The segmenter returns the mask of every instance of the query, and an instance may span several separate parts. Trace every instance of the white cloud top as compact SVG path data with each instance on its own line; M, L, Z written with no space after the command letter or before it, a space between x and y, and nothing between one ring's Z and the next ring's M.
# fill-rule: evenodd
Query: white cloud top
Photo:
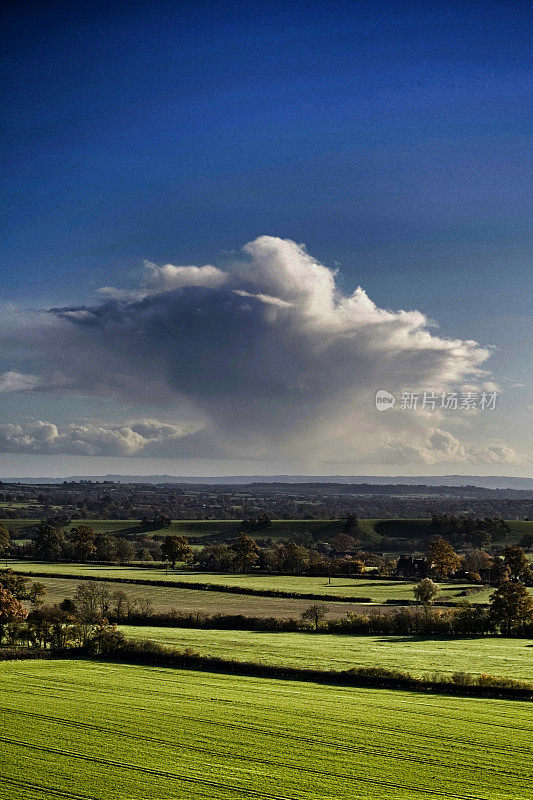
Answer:
M5 452L27 452L51 454L71 454L93 456L133 456L157 454L161 447L168 447L190 434L195 428L148 419L122 424L86 423L58 426L50 422L38 421L21 425L8 424L0 426L0 448Z
M163 409L165 416L185 406L197 421L197 432L187 437L187 453L236 457L274 457L278 454L295 458L359 462L416 460L427 463L490 459L513 460L513 452L496 442L488 452L463 443L443 428L442 417L392 412L380 415L374 408L374 392L381 387L396 393L406 388L431 389L477 385L488 378L483 366L490 353L473 341L438 337L423 312L380 309L359 286L351 295L343 295L336 283L336 272L314 259L301 244L264 235L243 247L244 255L224 271L214 266L157 266L147 261L144 285L133 292L107 287L103 292L108 300L92 307L53 309L54 324L41 329L34 319L17 342L16 350L26 361L32 360L48 390L116 398ZM92 448L99 453L170 455L183 453L183 435L162 426L156 436L129 423L124 426L77 426L3 430L2 446L46 452L78 452Z

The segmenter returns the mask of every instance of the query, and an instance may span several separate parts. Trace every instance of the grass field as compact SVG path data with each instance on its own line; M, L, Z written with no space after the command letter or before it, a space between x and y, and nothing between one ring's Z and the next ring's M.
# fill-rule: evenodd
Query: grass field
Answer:
M92 663L35 661L0 663L0 692L2 756L1 800L42 800L58 797L87 800L240 800L251 797L267 800L424 800L431 798L460 798L466 800L523 800L530 795L533 752L531 705L523 702L447 697L386 690L358 689L144 667Z
M78 520L71 524L88 524L97 532L129 531L141 533L163 535L167 534L206 538L235 537L241 530L240 520L174 520L170 528L144 531L140 528L138 520ZM430 519L393 520L373 519L361 519L360 524L365 545L379 547L382 537L410 540L424 538L429 534ZM307 531L317 538L331 538L343 530L345 520L299 520L273 520L270 527L257 534L257 539L289 539L295 534ZM504 542L515 542L526 533L533 533L533 521L511 520L507 522L512 532ZM39 523L39 519L23 520L6 520L0 520L15 534L20 530Z
M97 533L104 532L114 532L127 530L138 525L138 522L133 520L80 520L73 521L70 527L74 527L78 524L89 524ZM0 523L4 524L12 534L13 538L19 535L26 536L25 531L30 528L39 524L40 519L0 519Z
M409 581L336 578L319 577L210 573L175 570L160 568L149 568L125 566L104 566L92 564L80 564L9 560L9 566L13 569L22 572L39 572L52 575L57 574L71 575L79 577L127 578L131 580L161 580L208 584L213 586L222 585L261 590L306 593L344 597L370 597L374 603L383 603L389 599L414 600L413 589L414 583ZM473 589L477 592L467 597L473 602L487 602L492 589L484 589L477 591L480 587L466 583L441 583L441 592L437 599L460 600L465 598L465 590Z
M183 629L137 626L120 626L127 638L148 640L179 649L192 648L202 655L302 668L343 670L361 666L379 666L406 671L418 676L434 672L449 674L458 671L484 673L533 681L533 646L530 640L495 638L434 638L407 636L362 636L316 635L296 633L262 633L246 631Z
M310 601L287 598L277 598L185 589L169 587L149 586L110 582L105 584L111 592L120 590L136 601L149 600L156 613L167 613L173 608L183 613L236 614L259 617L299 618L302 611L310 605ZM66 597L74 597L78 580L46 577L35 579L45 585L47 593L45 599L47 603L59 603ZM345 617L348 612L362 612L367 613L373 606L328 601L329 616L333 618Z

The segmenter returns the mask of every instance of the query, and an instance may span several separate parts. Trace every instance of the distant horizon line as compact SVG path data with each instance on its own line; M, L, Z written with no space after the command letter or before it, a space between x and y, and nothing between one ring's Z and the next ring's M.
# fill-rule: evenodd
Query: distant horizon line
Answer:
M309 474L293 474L289 473L269 474L262 473L200 476L196 475L174 475L167 473L133 474L126 473L106 473L101 475L37 476L12 476L0 477L0 483L55 483L88 481L97 482L109 481L114 482L160 482L191 483L201 484L206 483L298 483L312 482L321 483L354 483L382 485L386 484L441 485L473 485L480 482L492 484L489 488L517 488L517 484L527 484L529 488L533 488L533 476L480 475L449 473L442 475L401 475Z

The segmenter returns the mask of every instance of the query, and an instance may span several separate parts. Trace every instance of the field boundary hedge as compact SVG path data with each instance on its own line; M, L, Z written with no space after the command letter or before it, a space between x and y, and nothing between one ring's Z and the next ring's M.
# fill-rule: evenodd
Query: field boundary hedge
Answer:
M477 676L460 673L451 676L449 680L420 678L398 671L375 667L360 667L342 671L306 669L297 667L286 667L212 657L169 649L153 643L129 643L115 653L98 656L98 660L126 663L133 663L247 676L360 687L389 689L507 699L533 700L533 686L520 681L486 675Z
M46 660L58 658L58 654L51 650L32 648L4 648L0 647L0 662L4 661L19 660Z
M338 602L358 604L371 604L377 606L421 606L420 601L402 598L390 598L380 602L368 597L350 596L335 594L329 594L294 592L279 590L259 589L221 584L193 582L188 581L146 580L142 578L129 578L91 575L75 575L68 573L56 573L36 571L22 571L14 569L15 574L30 577L53 578L72 580L87 581L108 582L147 586L157 586L167 588L175 588L253 596L311 600L322 602ZM456 608L460 605L460 600L465 598L460 598L455 601L435 601L435 607ZM477 607L488 608L488 603L476 603Z
M308 669L296 667L284 667L205 656L189 651L180 651L163 647L152 642L128 643L110 653L94 655L81 648L60 651L32 650L16 651L16 649L0 650L0 661L38 659L74 659L153 666L242 676L357 687L421 692L435 694L528 701L533 701L533 686L522 681L483 674L478 676L465 673L455 673L448 678L416 677L404 672L377 667L359 667L341 671Z
M178 612L175 613L142 615L133 613L127 616L107 615L107 620L112 624L146 627L178 628L216 630L237 630L267 632L283 632L316 633L315 629L310 624L295 618L262 617L250 616L242 614L229 614L194 612L188 613ZM329 631L319 629L318 633Z
M315 601L398 606L420 606L419 601L411 599L390 598L381 602L375 601L370 597L300 592L293 592L282 590L235 586L224 584L194 582L188 581L116 577L89 575L75 575L68 573L33 571L23 571L14 569L15 574L30 577L53 578L72 580L121 583L133 585L156 586L167 588L173 588L188 589L196 591L208 591L242 595L311 600ZM453 608L457 607L461 603L459 599L455 601L436 601L435 606ZM488 607L487 603L475 603L481 607Z
M76 575L64 573L33 571L22 571L14 569L15 574L30 577L53 578L86 581L108 582L171 588L189 589L197 591L207 591L246 595L322 601L355 603L362 604L373 604L372 598L347 596L342 595L293 592L278 590L259 589L221 584L206 583L183 581L151 580L105 576L85 575Z

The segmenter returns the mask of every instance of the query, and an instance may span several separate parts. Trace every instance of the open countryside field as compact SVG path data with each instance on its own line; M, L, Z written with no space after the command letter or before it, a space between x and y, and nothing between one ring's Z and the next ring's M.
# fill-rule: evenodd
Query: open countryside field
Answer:
M67 528L73 527L79 524L85 524L89 525L94 529L96 533L105 532L118 532L128 530L139 525L138 521L130 520L75 520ZM40 519L0 519L0 523L4 524L11 533L12 538L25 537L29 529L39 524Z
M88 800L243 800L250 797L272 800L417 800L440 797L467 800L525 800L531 788L533 753L531 705L523 702L449 697L384 690L361 689L134 666L71 661L1 662L0 667L1 734L3 758L0 798L34 800L58 796Z
M258 617L299 618L303 610L310 606L310 601L287 598L255 596L167 587L151 586L110 582L105 584L110 592L120 591L125 592L128 597L138 602L149 601L152 605L155 613L168 613L172 608L182 613L235 614ZM35 579L46 586L46 602L50 604L59 603L66 597L73 598L79 581L75 579L65 579L53 577ZM351 611L367 613L372 610L373 606L328 601L328 616L332 618L341 618Z
M237 536L241 529L240 520L174 520L169 528L163 529L145 530L140 527L139 520L77 520L72 522L72 526L79 524L88 524L97 532L112 532L145 533L149 535L162 535L166 534L205 538L207 543L211 537L215 539ZM378 547L383 537L409 540L416 539L424 539L430 532L430 519L360 519L360 525L365 544L369 547L373 546ZM345 522L341 519L333 520L273 520L270 527L254 534L259 541L271 538L285 540L307 531L320 541L321 537L328 539L343 531ZM516 542L526 533L533 533L533 521L509 520L510 534L503 543ZM39 523L39 519L13 520L5 519L1 521L16 535L20 530L20 535L24 535L24 528L28 528Z
M449 674L458 671L477 673L485 672L490 674L533 681L533 644L528 639L488 638L436 638L405 636L354 636L296 633L262 633L246 631L183 629L137 626L120 626L128 639L150 640L163 645L180 649L191 648L203 655L269 664L305 668L345 670L354 667L377 666L406 671L418 676L434 672Z
M90 577L147 581L173 581L187 583L199 583L212 586L227 586L265 591L294 592L343 597L368 598L379 604L393 599L402 600L414 600L413 589L414 583L409 581L331 577L331 584L326 577L288 576L261 574L210 573L187 570L173 570L162 567L106 566L88 563L82 564L42 562L10 559L8 563L11 568L22 573L32 572L53 575L70 575L81 578ZM441 593L436 600L459 600L467 598L473 602L487 602L492 590L475 585L462 583L440 583Z

